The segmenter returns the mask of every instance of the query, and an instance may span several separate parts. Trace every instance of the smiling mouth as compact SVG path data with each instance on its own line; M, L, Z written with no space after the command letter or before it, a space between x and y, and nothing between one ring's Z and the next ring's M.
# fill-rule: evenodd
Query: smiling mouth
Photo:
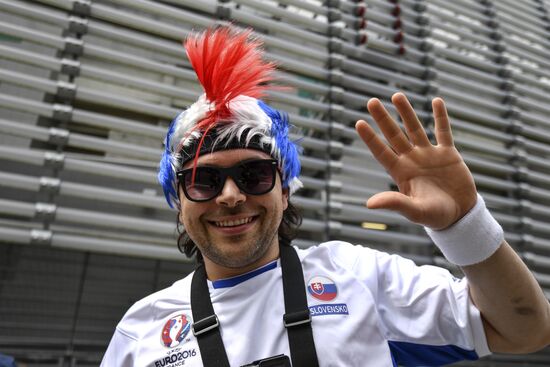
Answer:
M228 227L237 227L242 225L247 224L255 220L256 216L252 216L250 217L244 218L236 220L222 221L215 221L211 222L213 224L217 227L227 228Z

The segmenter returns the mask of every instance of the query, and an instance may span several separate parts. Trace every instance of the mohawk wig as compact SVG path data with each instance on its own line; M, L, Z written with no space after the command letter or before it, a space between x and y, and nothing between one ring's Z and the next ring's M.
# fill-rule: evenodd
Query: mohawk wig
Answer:
M276 110L259 99L263 97L275 68L274 63L262 61L261 41L251 38L251 30L240 31L227 27L213 29L188 37L185 46L188 57L204 90L204 94L193 104L174 119L168 130L165 141L165 148L160 164L158 178L170 207L179 207L176 172L193 158L195 168L200 154L226 149L248 148L264 151L279 162L279 168L282 174L282 186L289 189L290 195L303 185L298 178L300 167L298 148L295 143L289 140L289 124L287 114Z

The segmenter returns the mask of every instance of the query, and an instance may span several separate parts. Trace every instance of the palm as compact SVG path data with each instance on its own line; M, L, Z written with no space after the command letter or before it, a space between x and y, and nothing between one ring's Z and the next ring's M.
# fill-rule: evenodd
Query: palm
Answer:
M399 188L399 192L385 192L379 193L370 198L367 204L369 208L383 208L398 211L410 220L434 229L445 228L457 221L476 203L476 188L471 174L454 145L446 111L442 99L433 100L437 145L432 145L405 96L397 93L392 100L403 120L408 135L403 133L397 124L377 99L369 100L368 109L390 145L385 144L365 121L359 121L356 127L359 134L377 159L391 176Z

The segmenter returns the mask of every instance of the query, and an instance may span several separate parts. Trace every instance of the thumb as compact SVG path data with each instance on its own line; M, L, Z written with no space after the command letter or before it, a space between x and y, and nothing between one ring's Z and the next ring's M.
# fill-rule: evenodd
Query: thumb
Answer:
M385 209L398 212L399 213L414 223L420 218L419 211L410 197L401 193L392 191L387 191L385 192L378 193L369 198L366 204L369 209Z

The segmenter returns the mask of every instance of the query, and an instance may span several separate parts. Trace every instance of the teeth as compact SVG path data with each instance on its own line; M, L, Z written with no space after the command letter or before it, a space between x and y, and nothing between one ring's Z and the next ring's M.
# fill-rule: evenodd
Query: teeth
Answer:
M249 218L244 218L239 220L227 221L216 221L215 224L216 226L221 227L228 227L242 225L248 223L254 218L250 217L247 217Z

